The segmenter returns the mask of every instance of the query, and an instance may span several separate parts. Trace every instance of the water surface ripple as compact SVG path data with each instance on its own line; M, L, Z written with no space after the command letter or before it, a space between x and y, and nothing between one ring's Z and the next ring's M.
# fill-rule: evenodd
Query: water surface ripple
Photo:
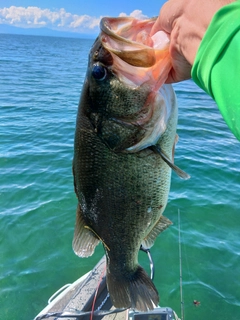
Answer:
M0 168L0 315L0 319L9 320L17 319L21 320L32 319L46 304L49 297L58 289L65 284L75 280L93 267L104 253L99 245L95 254L87 259L81 259L75 256L71 247L75 218L76 198L74 194L71 168L76 114L80 92L84 80L89 49L93 41L76 39L11 35L0 34ZM178 142L175 153L175 163L191 175L191 180L183 181L173 173L169 201L165 214L175 224L158 237L152 252L156 267L155 283L160 293L160 305L172 307L180 316L179 264L178 245L178 210L181 215L182 264L183 272L183 289L185 312L185 320L220 319L239 320L240 308L240 239L239 235L240 215L239 207L240 197L240 164L239 143L233 136L225 124L214 102L190 80L174 86L178 99L179 107ZM142 265L149 271L148 261L144 254L140 252L139 257ZM197 307L192 303L196 299L202 303Z

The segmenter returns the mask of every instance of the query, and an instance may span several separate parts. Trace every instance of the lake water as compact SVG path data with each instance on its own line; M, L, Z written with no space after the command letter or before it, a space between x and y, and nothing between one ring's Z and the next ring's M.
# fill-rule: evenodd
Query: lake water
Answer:
M0 34L0 320L22 320L33 319L47 303L48 298L64 284L71 283L93 267L103 255L103 250L100 244L94 255L86 260L74 256L71 245L75 220L75 210L77 202L74 192L71 166L73 154L73 141L77 108L81 89L84 80L89 49L94 40L13 35ZM185 320L221 319L236 320L240 319L240 145L226 126L214 102L190 80L174 86L177 94L179 107L179 118L178 133L180 138L175 151L175 163L191 175L191 179L185 182L173 173L168 205L164 214L175 224L158 237L151 253L155 263L155 283L160 293L160 305L172 307L180 317L179 257L178 214L180 210L183 289ZM140 252L140 263L149 270L147 257ZM200 301L199 307L194 305L193 300Z

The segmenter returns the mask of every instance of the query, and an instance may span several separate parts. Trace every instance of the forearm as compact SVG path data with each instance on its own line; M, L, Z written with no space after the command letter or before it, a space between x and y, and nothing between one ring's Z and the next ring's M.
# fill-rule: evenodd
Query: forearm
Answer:
M203 38L194 61L192 72L192 78L201 88L213 97L217 104L223 117L233 133L240 141L240 1L238 0L224 7L217 12L213 18Z

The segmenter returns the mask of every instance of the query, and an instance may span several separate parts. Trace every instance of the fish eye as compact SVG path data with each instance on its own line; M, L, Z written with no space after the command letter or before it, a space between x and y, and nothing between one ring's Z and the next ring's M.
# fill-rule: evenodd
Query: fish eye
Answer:
M105 79L107 74L107 72L106 67L103 66L99 64L94 64L92 70L92 75L96 80L100 80L100 81Z

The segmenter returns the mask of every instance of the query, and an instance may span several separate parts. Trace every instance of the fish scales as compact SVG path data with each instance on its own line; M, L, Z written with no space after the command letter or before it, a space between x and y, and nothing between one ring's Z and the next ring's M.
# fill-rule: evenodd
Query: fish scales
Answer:
M133 68L129 75L125 73L126 67L122 68L122 63L134 62L135 52L131 56L127 51L127 62L116 56L115 51L106 47L106 35L113 35L109 42L117 40L115 34L105 30L109 23L101 25L102 33L95 42L90 52L87 73L80 100L76 126L74 149L73 170L75 191L79 202L77 210L77 214L73 245L75 253L82 257L90 256L94 251L96 245L101 241L104 246L107 259L107 267L106 276L108 289L113 303L116 307L135 308L139 310L146 310L151 309L158 304L159 299L157 290L145 271L138 263L138 253L141 245L151 247L158 234L172 223L161 215L166 207L170 184L172 161L176 134L177 116L177 109L174 91L170 85L160 86L159 91L155 87L156 79L151 79L140 69L142 76L135 76L136 84L132 75L139 70L139 58L136 66L127 65L127 70ZM138 83L140 77L144 77L142 84ZM147 20L148 27L154 21ZM146 70L151 71L149 65ZM154 60L155 56L147 62ZM121 18L120 23L125 20ZM112 22L117 23L118 19Z

